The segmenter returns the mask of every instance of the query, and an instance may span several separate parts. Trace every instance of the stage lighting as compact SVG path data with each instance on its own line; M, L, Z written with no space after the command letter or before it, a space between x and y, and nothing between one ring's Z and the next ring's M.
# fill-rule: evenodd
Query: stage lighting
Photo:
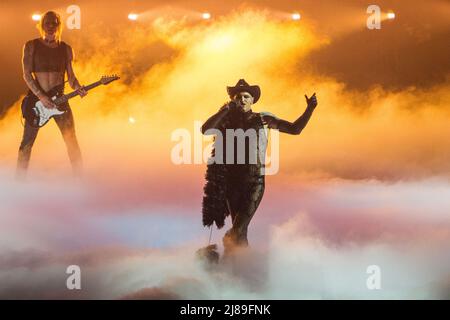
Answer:
M40 21L41 17L41 15L39 14L33 14L32 16L32 20L35 21Z
M390 19L394 19L395 17L395 13L394 12L390 12L387 14L387 18Z
M128 19L134 21L136 21L138 18L138 14L132 13L131 12L128 16Z
M295 20L296 21L301 19L301 17L300 13L293 13L291 16L292 20Z
M128 120L130 124L135 124L136 123L136 119L134 117L130 116Z
M202 18L205 20L209 20L211 18L211 14L209 12L206 12L202 13Z

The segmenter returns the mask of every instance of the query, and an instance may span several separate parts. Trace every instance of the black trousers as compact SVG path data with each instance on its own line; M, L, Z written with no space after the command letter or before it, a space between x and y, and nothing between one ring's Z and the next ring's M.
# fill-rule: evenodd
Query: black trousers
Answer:
M67 105L67 111L61 115L55 116L54 119L64 139L72 166L74 174L77 175L81 174L82 164L81 152L79 146L76 136L73 116L71 108ZM19 148L16 175L19 179L25 175L28 168L33 145L40 129L31 126L25 122L22 141Z
M263 197L265 186L264 176L247 179L240 179L229 184L227 195L227 205L232 221L232 226L226 233L223 239L225 254L226 255L232 252L234 248L248 246L248 241L247 234L249 224L255 213Z

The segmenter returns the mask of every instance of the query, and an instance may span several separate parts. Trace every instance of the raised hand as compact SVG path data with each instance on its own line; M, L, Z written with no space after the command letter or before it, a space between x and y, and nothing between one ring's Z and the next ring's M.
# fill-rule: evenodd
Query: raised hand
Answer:
M317 102L316 93L315 93L309 98L305 93L305 96L308 107L313 108L315 108L316 107L318 103Z

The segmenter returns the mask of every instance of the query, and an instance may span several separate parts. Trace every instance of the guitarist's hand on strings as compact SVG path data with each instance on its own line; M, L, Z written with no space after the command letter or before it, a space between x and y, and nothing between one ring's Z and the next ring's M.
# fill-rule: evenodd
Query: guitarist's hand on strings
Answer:
M76 89L81 98L82 98L87 95L87 91L85 90L84 86L81 86L81 85Z
M44 94L42 94L38 96L39 99L46 108L51 109L57 108L56 104L46 95Z

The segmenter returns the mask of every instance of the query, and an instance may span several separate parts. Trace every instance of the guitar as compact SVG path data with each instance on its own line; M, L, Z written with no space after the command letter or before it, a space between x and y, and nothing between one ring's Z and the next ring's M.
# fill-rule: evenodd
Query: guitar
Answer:
M46 94L57 106L57 108L50 109L44 106L37 96L31 93L29 94L23 99L21 107L22 114L28 125L37 128L43 127L46 124L55 116L63 114L67 111L61 108L68 100L79 95L77 91L74 91L65 95L60 93L60 85L46 92ZM83 88L88 91L100 85L106 85L121 78L116 75L112 75L110 76L102 76L101 79Z

